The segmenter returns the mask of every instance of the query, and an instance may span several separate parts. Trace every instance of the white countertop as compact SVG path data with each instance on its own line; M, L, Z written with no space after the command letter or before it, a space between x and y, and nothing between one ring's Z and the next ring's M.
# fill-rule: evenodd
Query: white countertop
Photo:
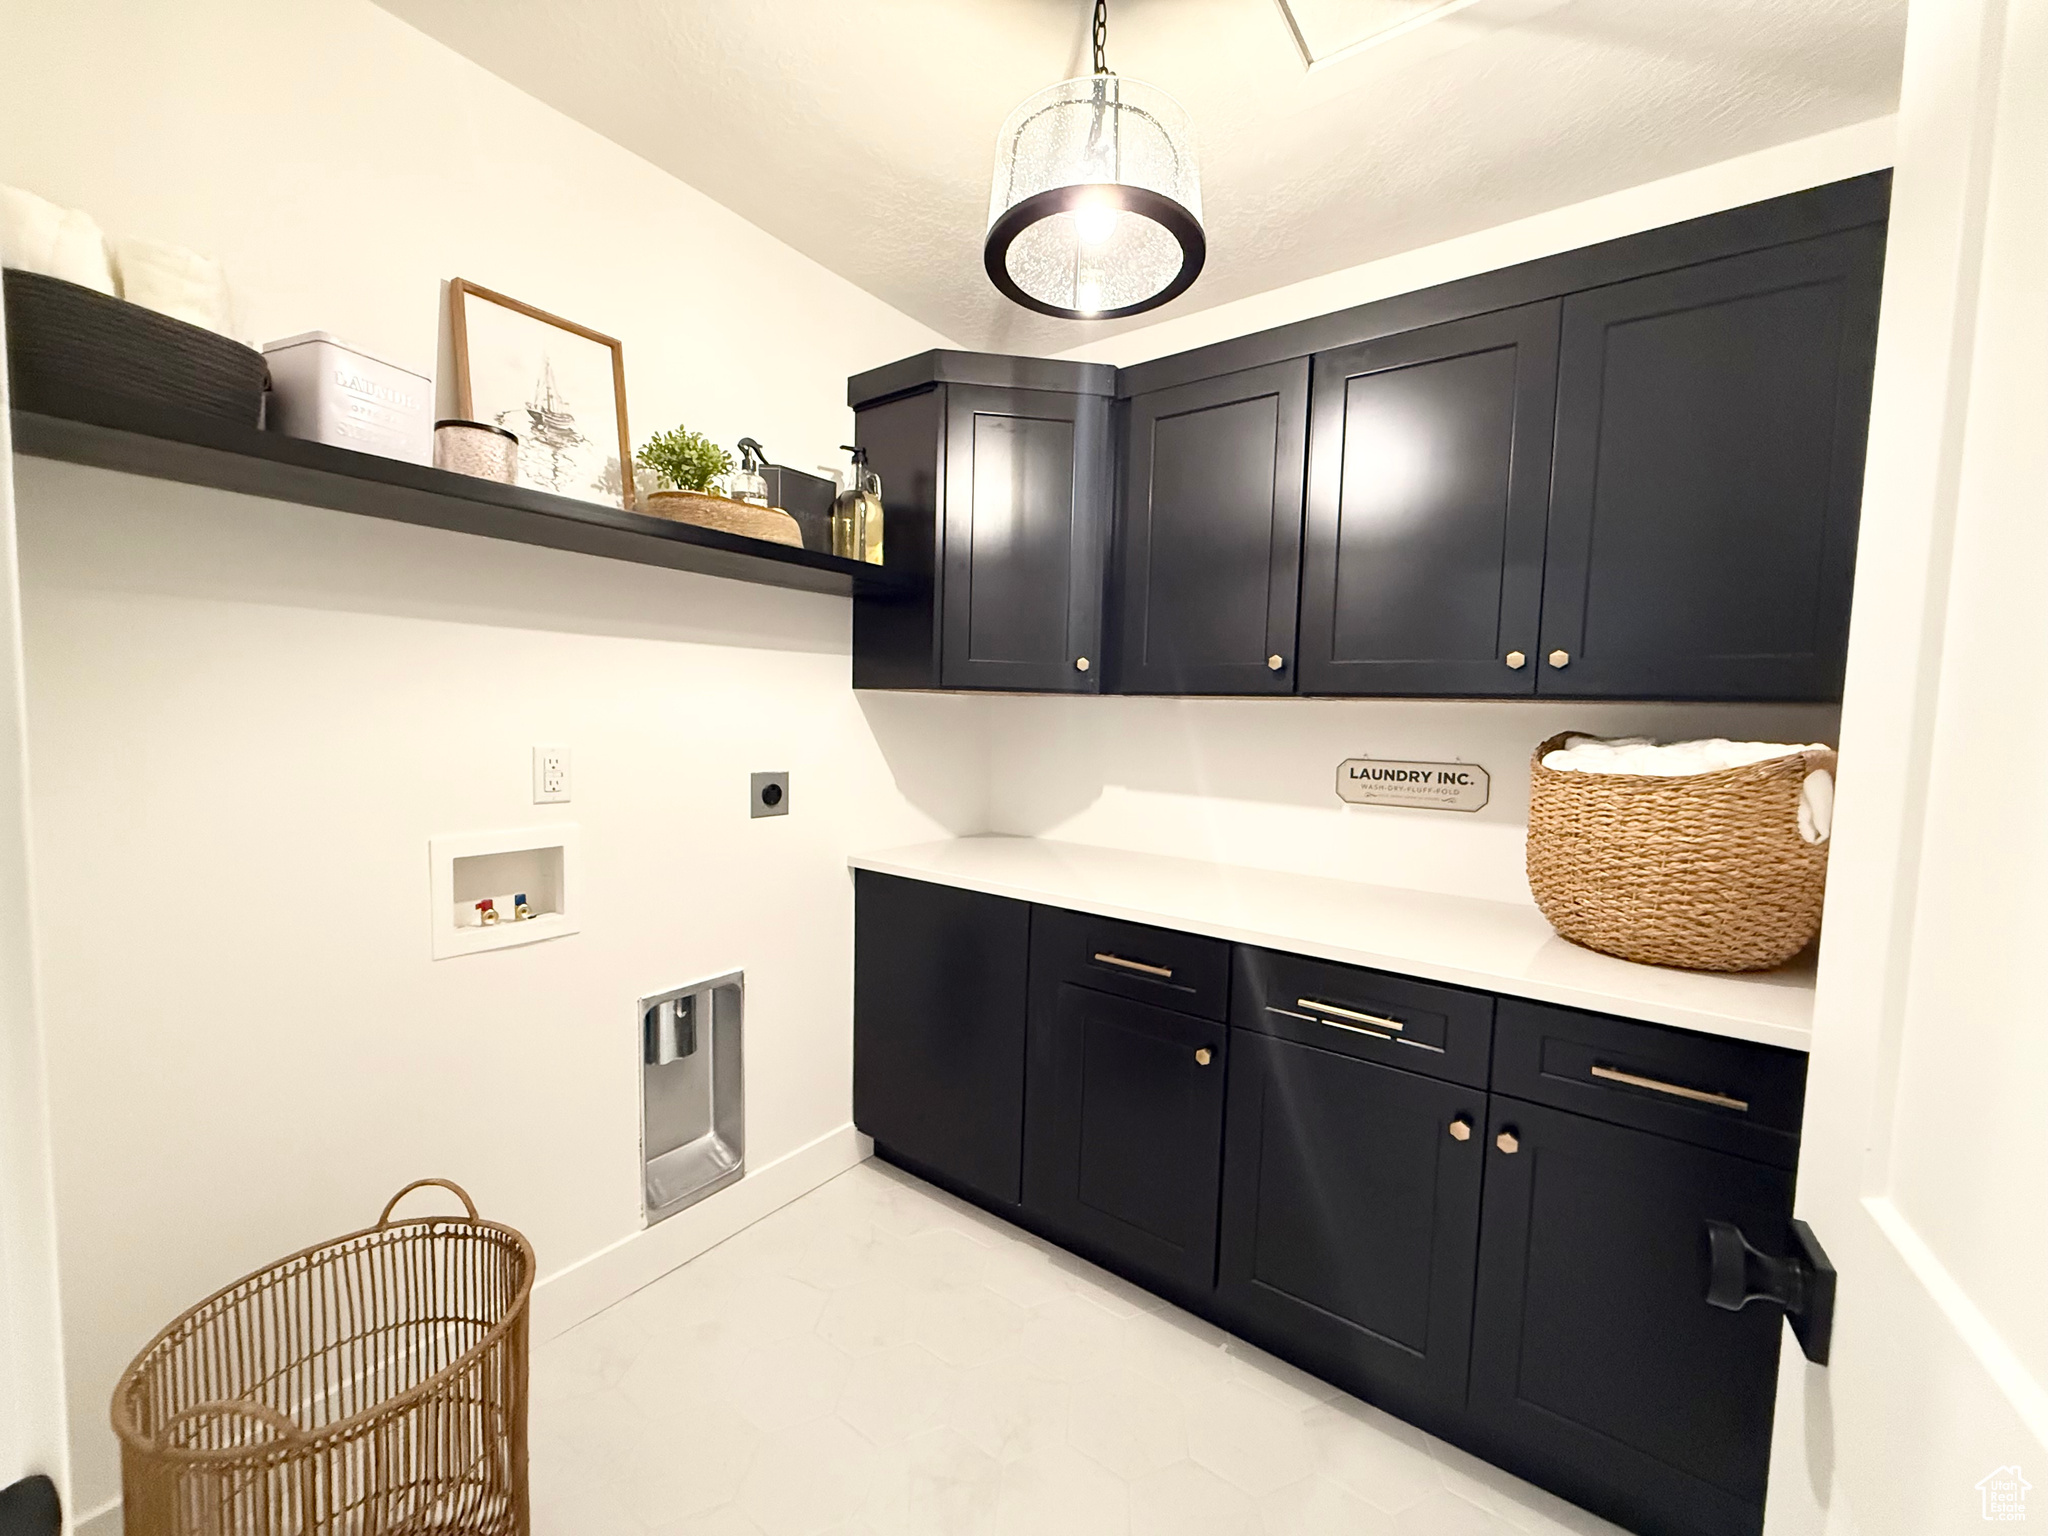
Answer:
M1560 938L1534 907L1030 838L988 835L853 855L850 866L1458 985L1804 1051L1809 1047L1815 973L1810 960L1765 974L1719 975L1646 966L1595 953Z

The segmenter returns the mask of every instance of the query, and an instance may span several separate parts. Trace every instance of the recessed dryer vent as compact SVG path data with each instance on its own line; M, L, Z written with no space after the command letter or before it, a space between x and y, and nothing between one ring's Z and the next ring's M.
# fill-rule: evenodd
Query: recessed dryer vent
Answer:
M744 972L735 972L639 999L642 1082L645 1220L650 1226L743 1176L744 1167L744 1114L742 1058Z

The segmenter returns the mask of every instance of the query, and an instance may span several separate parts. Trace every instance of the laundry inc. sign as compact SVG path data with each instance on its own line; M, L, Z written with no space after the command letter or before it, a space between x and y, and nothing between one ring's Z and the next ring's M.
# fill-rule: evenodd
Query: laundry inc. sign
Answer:
M1402 761L1357 758L1345 760L1338 765L1336 785L1338 796L1349 803L1476 812L1488 804L1491 780L1485 768L1471 763Z

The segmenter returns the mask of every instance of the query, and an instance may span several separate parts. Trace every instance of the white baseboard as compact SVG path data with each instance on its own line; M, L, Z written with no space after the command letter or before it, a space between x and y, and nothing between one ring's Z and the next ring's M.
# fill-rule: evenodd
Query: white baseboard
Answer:
M530 1324L532 1342L537 1345L577 1325L870 1157L873 1143L849 1123L763 1167L749 1169L742 1180L650 1228L635 1233L538 1282L533 1293Z
M537 1282L532 1296L530 1319L531 1341L536 1345L559 1335L872 1156L873 1143L848 1123L766 1166L750 1169L740 1181L650 1228L635 1233ZM121 1501L117 1498L70 1522L71 1536L122 1536Z

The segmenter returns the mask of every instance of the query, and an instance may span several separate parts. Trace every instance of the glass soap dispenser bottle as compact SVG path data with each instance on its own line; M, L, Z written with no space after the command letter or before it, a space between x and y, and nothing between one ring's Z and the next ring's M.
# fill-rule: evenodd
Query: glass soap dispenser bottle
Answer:
M850 483L835 500L832 524L833 553L841 557L879 565L883 563L883 533L884 515L879 476L868 468L867 451L862 447L841 445L854 459Z

